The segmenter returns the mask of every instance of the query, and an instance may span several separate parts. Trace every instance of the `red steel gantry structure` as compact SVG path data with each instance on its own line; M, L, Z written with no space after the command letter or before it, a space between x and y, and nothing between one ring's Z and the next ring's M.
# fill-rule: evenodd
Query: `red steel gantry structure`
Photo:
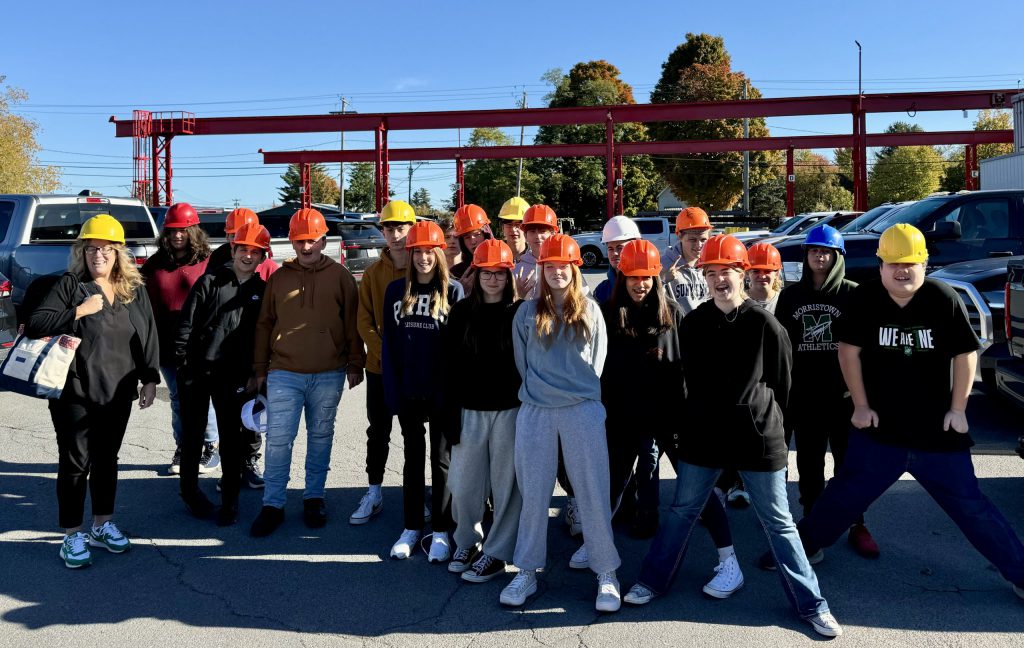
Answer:
M165 202L172 201L170 141L175 135L211 135L370 131L376 133L374 150L273 152L264 153L264 163L300 163L307 202L310 162L374 161L377 211L388 201L389 161L394 160L456 159L458 200L462 197L462 163L464 159L582 156L606 157L607 211L611 217L622 204L622 157L626 155L703 153L751 150L785 150L787 154L787 194L792 212L793 150L849 146L852 150L855 210L867 209L867 152L868 146L966 144L966 187L976 189L976 145L1012 141L1011 131L960 131L945 133L867 134L866 115L872 113L962 110L1006 107L1014 90L961 91L795 97L714 102L432 112L196 118L190 113L160 113L148 137L152 140L153 191L150 204L160 204L160 188ZM850 114L854 124L850 135L669 142L614 142L615 123L821 115ZM604 144L473 148L388 149L388 131L584 124L606 124L606 136ZM120 120L111 117L117 137L145 138L144 119ZM150 165L141 164L136 150L136 169Z

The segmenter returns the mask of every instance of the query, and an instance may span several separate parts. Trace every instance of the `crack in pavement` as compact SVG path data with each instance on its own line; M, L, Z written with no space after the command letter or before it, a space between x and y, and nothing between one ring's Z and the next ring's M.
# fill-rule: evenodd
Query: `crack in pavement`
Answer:
M976 589L964 588L954 585L947 587L930 587L915 583L902 581L905 586L920 590L921 592L948 593L958 594L971 593L993 592L1000 591L996 588L982 588Z

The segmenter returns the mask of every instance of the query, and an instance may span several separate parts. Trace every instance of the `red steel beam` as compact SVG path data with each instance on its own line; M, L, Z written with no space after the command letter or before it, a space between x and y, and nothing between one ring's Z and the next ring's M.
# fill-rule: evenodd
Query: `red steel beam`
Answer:
M1017 91L1009 89L957 91L797 97L669 104L641 104L581 107L366 114L258 116L195 118L191 135L225 135L326 132L374 131L386 118L389 130L414 130L583 124L603 123L610 116L616 123L721 119L839 114L853 114L858 108L870 113L957 110L1008 107L1009 99ZM116 137L132 137L134 120L121 120L111 117Z

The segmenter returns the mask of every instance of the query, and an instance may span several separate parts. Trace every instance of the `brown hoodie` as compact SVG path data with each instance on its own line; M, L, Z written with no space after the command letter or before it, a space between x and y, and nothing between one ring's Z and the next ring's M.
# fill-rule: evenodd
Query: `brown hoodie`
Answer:
M366 356L357 328L358 295L355 280L348 270L328 257L322 256L314 268L304 268L294 259L287 259L279 270L269 277L256 330L253 366L256 376L266 376L269 370L281 370L309 374L346 368L350 371L361 370L365 367Z
M358 331L367 348L367 357L366 370L378 374L382 374L381 358L382 354L382 335L384 327L383 312L385 291L389 283L395 280L405 278L407 270L396 268L389 249L385 249L380 258L365 270L359 289Z

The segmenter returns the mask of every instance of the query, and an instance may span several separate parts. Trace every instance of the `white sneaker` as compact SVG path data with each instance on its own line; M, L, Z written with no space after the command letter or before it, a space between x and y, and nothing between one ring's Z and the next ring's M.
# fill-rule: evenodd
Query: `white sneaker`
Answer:
M574 497L568 497L565 509L565 521L569 529L570 535L576 536L582 533L582 524L580 518L579 511Z
M113 521L109 520L99 527L92 527L88 536L89 544L94 547L106 548L109 552L117 554L122 553L131 548L131 543L118 528Z
M80 531L69 534L64 537L59 554L60 557L68 568L74 569L89 565L92 561L88 538L86 533Z
M571 557L569 563L569 567L573 569L577 569L581 570L589 568L589 557L585 542Z
M450 556L450 545L449 534L446 532L433 532L432 539L428 555L428 562L433 563L438 563L447 561Z
M843 630L834 617L830 612L826 611L809 618L807 620L818 634L828 637L836 637L843 634Z
M371 518L379 514L382 509L382 498L374 498L373 493L368 490L361 499L357 508L351 515L349 519L350 524L355 525L361 525L369 522Z
M390 553L391 557L396 559L403 560L409 558L418 542L421 534L419 530L413 530L405 529L398 540L393 546Z
M627 603L634 605L643 605L649 603L656 595L650 590L644 586L636 583L627 593L623 599Z
M616 575L616 571L612 570L598 575L598 592L595 605L597 611L606 612L615 612L619 610L621 605L620 588Z
M523 605L528 597L536 593L538 585L535 570L521 570L513 579L502 591L499 599L501 604L516 607Z
M715 567L716 576L703 587L703 593L718 599L726 599L744 585L744 578L735 555L731 555Z

